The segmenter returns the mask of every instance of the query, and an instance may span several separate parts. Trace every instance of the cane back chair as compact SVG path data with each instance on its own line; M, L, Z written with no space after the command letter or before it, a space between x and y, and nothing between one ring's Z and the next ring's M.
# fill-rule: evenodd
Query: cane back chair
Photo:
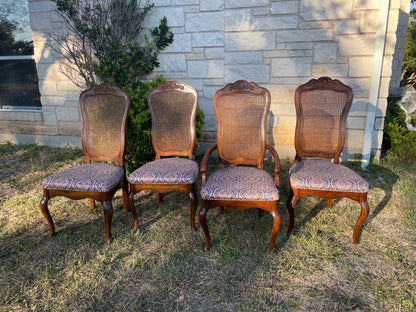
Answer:
M122 193L124 209L127 213L129 208L128 201L128 185L125 173L124 163L125 145L125 131L130 102L128 94L115 86L105 83L98 86L94 86L82 92L79 101L83 124L82 133L82 146L86 164L71 168L47 177L42 181L43 195L40 204L41 211L49 224L49 236L53 236L55 232L55 227L48 208L48 201L55 196L64 196L75 200L89 198L91 209L95 209L95 200L102 202L104 207L105 233L107 243L111 243L111 224L113 212L112 199L117 190L122 189ZM134 228L138 229L138 218L135 210L131 210L134 218Z
M189 194L191 203L190 214L190 229L195 232L195 217L197 205L197 197L196 182L198 174L198 166L194 159L194 153L196 134L195 123L198 104L198 94L195 89L182 82L170 81L161 84L149 92L148 99L152 123L152 142L156 155L155 160L144 165L137 169L129 175L130 192L129 197L131 207L135 210L133 199L135 194L143 190L150 190L159 193L159 202L163 202L163 192L178 191Z
M266 127L271 98L269 91L253 82L239 80L224 87L216 92L214 98L214 107L216 114L218 126L217 135L217 143L210 146L205 154L201 164L202 182L201 195L202 205L199 215L199 221L205 235L204 251L209 250L210 246L210 235L206 219L207 212L213 207L229 207L236 210L242 210L253 208L269 211L273 217L273 226L269 246L271 251L275 251L275 241L281 222L278 210L280 161L277 153L274 148L266 143ZM207 177L207 165L210 154L217 148L220 161L219 169L214 172ZM266 150L270 151L275 160L274 178L262 168Z
M328 199L328 208L332 207L333 199L345 197L360 202L361 212L353 231L353 242L358 243L359 230L369 213L369 207L367 201L367 194L369 190L369 184L355 172L339 163L339 158L344 146L346 135L346 119L352 103L353 95L352 89L338 80L325 77L310 80L310 81L298 87L295 93L295 102L297 118L295 137L295 147L296 151L295 162L291 167L289 172L291 191L287 204L287 209L289 220L288 236L294 232L294 211L297 200L308 195L312 195Z

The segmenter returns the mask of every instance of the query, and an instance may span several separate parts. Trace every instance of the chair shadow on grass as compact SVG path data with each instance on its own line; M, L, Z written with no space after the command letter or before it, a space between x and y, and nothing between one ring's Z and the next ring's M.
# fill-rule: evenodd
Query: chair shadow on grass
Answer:
M370 213L368 217L361 227L358 236L359 240L361 240L361 235L365 228L370 225L373 220L382 212L392 197L393 187L398 179L398 175L386 168L375 164L368 166L368 170L364 170L356 168L352 168L355 171L368 181L370 189L368 197L370 201L372 196L371 189L380 188L384 191L384 197L375 208L370 205ZM311 208L306 216L297 222L295 221L295 231L301 228L311 220L315 218L323 209L329 209L326 207L327 199L322 199ZM342 198L334 200L334 206L343 199ZM351 201L356 204L359 211L359 207L358 203ZM297 204L302 201L302 199L299 199ZM309 209L306 206L305 209ZM358 219L359 214L357 214ZM296 208L295 213L296 215Z

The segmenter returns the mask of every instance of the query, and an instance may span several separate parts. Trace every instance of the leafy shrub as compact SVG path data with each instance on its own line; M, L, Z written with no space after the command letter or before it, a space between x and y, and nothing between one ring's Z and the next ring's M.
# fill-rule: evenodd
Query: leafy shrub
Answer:
M140 84L137 88L128 90L129 95L130 93L131 106L128 120L126 137L127 141L126 152L126 170L128 174L140 166L155 159L155 153L152 146L151 129L151 117L148 105L147 98L149 91L158 86L158 85L167 81L163 76L159 76L154 79ZM195 153L199 144L199 140L202 134L202 128L204 124L204 112L198 107L196 118L196 140Z
M416 131L409 131L406 126L405 119L405 112L395 103L401 98L389 98L388 107L385 122L383 144L383 152L390 156L397 157L404 160L416 160Z

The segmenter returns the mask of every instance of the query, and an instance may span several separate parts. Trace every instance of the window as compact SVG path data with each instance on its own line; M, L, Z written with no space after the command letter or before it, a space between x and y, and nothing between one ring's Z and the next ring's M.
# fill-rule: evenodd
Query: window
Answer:
M33 55L33 45L29 21L28 4L28 0L17 0L13 1L7 0L0 0L0 109L27 110L39 110L41 107L36 66Z

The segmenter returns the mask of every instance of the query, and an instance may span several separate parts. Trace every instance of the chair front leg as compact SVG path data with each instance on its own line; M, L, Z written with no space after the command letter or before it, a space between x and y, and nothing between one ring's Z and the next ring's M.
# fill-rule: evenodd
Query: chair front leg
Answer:
M360 203L361 207L361 212L353 231L353 243L355 243L355 244L359 243L359 231L362 224L364 223L367 218L369 214L369 206L367 201L364 201Z
M49 225L49 237L51 237L55 235L55 228L53 220L48 209L49 194L48 190L44 189L43 192L44 194L40 202L40 209L42 214L45 218L47 221Z
M139 222L137 213L136 209L134 205L134 193L132 192L130 192L127 197L128 204L128 208L131 213L133 214L134 220L134 228L136 231L139 227Z
M278 209L276 208L275 210L271 212L271 214L273 217L273 226L270 238L270 250L273 254L275 251L275 245L276 237L281 225L281 218Z
M290 193L286 207L289 220L289 223L287 235L289 235L293 234L294 230L294 211L297 200L297 198L294 194L293 190L291 188Z
M106 240L109 245L111 242L112 235L111 232L111 227L113 212L113 207L110 199L109 201L105 201L103 202L104 212L105 230L106 236Z
M204 251L208 251L210 248L210 236L209 231L206 220L206 216L209 209L209 204L206 200L202 200L202 203L199 215L199 221L200 225L204 232L205 236L205 240Z

